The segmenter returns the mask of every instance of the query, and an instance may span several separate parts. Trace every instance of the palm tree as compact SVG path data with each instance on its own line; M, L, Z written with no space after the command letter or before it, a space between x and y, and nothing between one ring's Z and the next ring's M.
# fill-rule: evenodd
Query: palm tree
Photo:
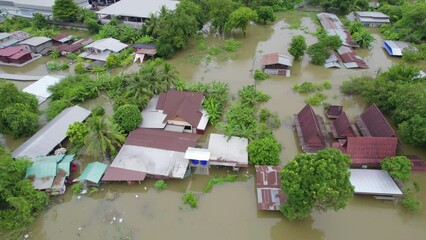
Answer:
M118 128L116 124L112 124L105 121L105 117L93 116L87 120L87 127L89 132L84 140L86 147L87 154L88 153L96 158L104 160L107 159L108 161L113 153L114 153L121 147L125 140L125 136Z
M114 104L118 106L127 103L137 105L141 109L145 108L149 101L153 95L153 93L150 88L149 83L144 79L137 73L133 73L135 74L130 74L126 76L125 81L127 82L127 86L123 93L119 97L115 99L115 103L116 102L121 104Z
M157 38L158 36L159 29L160 17L155 14L151 13L150 12L149 19L144 22L146 34L154 38Z

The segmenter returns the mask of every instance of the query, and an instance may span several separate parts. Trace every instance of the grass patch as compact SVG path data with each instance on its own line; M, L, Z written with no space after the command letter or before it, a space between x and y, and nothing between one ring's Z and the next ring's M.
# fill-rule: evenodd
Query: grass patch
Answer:
M77 182L79 183L74 184L71 188L74 193L76 194L80 194L83 189L83 183L81 182Z
M188 192L183 195L182 198L183 203L191 207L192 208L197 208L198 206L198 196L196 195L192 192Z
M321 105L322 102L327 99L327 95L320 93L315 93L314 95L310 96L309 97L305 99L305 103L306 103L313 106L317 106Z
M238 47L242 45L242 42L234 40L233 38L229 39L225 41L225 46L223 48L225 51L230 52L235 52L238 48Z
M229 174L224 177L219 177L211 178L204 189L204 192L206 192L210 191L213 187L214 185L218 184L222 184L226 182L235 182L238 178L238 176L234 174Z
M331 82L327 80L322 83L308 82L304 82L301 84L300 85L297 83L294 84L292 89L300 94L309 94L317 91L321 91L325 89L328 90L332 88Z
M221 49L218 47L211 47L208 52L208 54L213 55L211 56L216 56L220 54L221 53Z
M69 68L69 64L65 62L61 63L55 61L51 61L47 63L47 67L48 71L55 72L53 71L65 70Z

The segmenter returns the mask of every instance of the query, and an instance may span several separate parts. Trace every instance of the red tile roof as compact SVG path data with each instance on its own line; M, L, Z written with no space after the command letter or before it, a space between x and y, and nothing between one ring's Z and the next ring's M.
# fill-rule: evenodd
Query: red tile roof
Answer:
M106 171L102 179L104 181L142 181L146 178L147 173L136 171L120 168L109 166Z
M130 145L161 149L181 152L185 152L188 147L195 147L200 135L186 133L182 133L153 129L139 128L131 132L130 132L125 144Z
M386 119L374 103L366 110L360 116L357 122L357 124L360 129L363 136L384 137L396 137L396 134Z
M25 48L22 46L11 46L13 47L9 47L1 49L0 50L0 56L5 57L10 57L15 54L23 50Z
M256 174L256 186L257 190L258 210L280 210L280 206L284 204L287 196L282 192L281 187L281 183L279 173L282 167L274 166L255 166Z
M163 113L167 115L164 121L172 119L175 117L179 117L183 118L186 122L190 123L193 127L197 127L203 115L201 111L201 108L203 100L203 94L198 92L180 91L174 90L170 90L166 93L160 94L156 109L163 110Z
M388 157L392 157L396 155L397 143L397 138L393 137L348 137L348 142L347 140L346 146L341 146L341 150L352 158L352 165L370 165L379 164L384 158Z
M295 117L295 123L297 132L299 136L299 140L303 150L306 152L315 152L329 146L328 138L328 134L325 127L322 117L316 115L310 105L306 105Z
M345 112L341 112L343 113L329 125L333 134L335 138L337 138L356 137L357 135L356 130L352 124L350 123L348 118Z

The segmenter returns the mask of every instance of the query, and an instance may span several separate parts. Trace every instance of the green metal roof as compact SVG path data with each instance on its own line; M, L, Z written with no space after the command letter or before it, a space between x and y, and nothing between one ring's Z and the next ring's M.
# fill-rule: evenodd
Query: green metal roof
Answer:
M52 155L50 156L37 156L34 161L35 162L45 162L45 161L57 163L61 161L66 155Z
M99 162L93 162L89 164L88 164L79 178L80 181L89 181L94 183L98 183L100 180L105 171L106 171L107 165Z
M58 165L58 168L64 170L66 172L66 176L69 176L70 172L70 163L74 160L74 156L76 155L65 155L62 160Z
M41 178L52 177L56 176L57 172L57 166L56 162L52 162L49 161L45 162L37 162L33 163L33 165L27 168L26 177L27 178L32 175L34 175L36 179L37 178Z

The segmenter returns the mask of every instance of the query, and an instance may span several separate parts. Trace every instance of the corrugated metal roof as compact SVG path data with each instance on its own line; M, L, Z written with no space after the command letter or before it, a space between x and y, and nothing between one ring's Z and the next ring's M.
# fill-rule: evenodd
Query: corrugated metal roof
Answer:
M112 38L104 38L106 39L101 39L93 42L86 46L84 47L87 48L94 48L102 51L107 50L117 53L126 48L128 45L123 43L116 39Z
M388 53L392 56L402 56L403 54L403 49L404 49L410 46L410 43L401 41L394 41L386 40L388 41L384 41L383 46Z
M64 34L60 34L53 37L51 38L54 40L62 43L72 40L72 35L67 34L63 33Z
M209 138L208 149L211 153L210 161L210 165L229 166L248 167L248 155L247 151L248 141L246 138L234 137L228 137L224 135L212 133Z
M19 53L17 52L23 51L23 47L21 46L11 46L13 47L9 47L2 49L0 49L0 56L9 57L14 56L12 55Z
M57 163L63 160L66 155L52 155L48 156L39 156L35 157L34 162L50 162Z
M337 105L332 105L327 109L326 113L327 117L332 118L336 118L342 114L343 110L343 106Z
M179 2L180 1L164 0L122 0L115 3L107 7L106 7L96 13L103 15L124 16L136 17L145 18L150 18L149 14L151 13L155 14L159 12L161 7L164 5L168 10L174 10Z
M391 177L386 171L379 170L363 169L349 169L351 174L350 179L351 184L355 187L355 194L378 195L403 196L403 194L395 182Z
M335 138L340 138L355 137L358 135L350 122L345 112L343 112L338 118L333 121L330 125L331 130Z
M270 53L272 54L267 54L263 55L262 60L262 65L264 66L268 65L279 64L287 66L292 66L293 61L293 57L292 56L288 56L280 53Z
M178 178L182 179L184 176L190 160L184 159L184 153L175 151L138 146L128 145L124 145L120 150L111 165L112 167L140 172L152 175L162 176L163 177ZM126 177L123 176L123 179L119 179L124 181Z
M78 181L89 181L97 184L100 180L105 172L108 166L105 164L98 162L92 162L87 165L83 172L78 179L80 180Z
M355 11L356 14L361 17L379 18L385 18L389 19L389 16L381 12L377 12L363 11Z
M2 40L6 38L8 38L12 36L10 33L2 32L0 34L0 40Z
M56 176L57 172L57 162L43 161L41 162L34 162L33 165L28 167L27 170L26 174L26 178L33 176L36 178L43 178L52 177Z
M145 178L147 174L143 172L136 171L125 169L109 166L106 171L102 179L104 181L143 181Z
M75 155L65 155L61 161L58 165L58 169L62 169L67 174L64 176L69 176L70 172L70 165L71 163L74 159Z
M199 160L208 161L210 158L211 154L209 150L208 149L204 149L198 148L189 147L185 153L184 158L190 160L194 159L195 160Z
M346 30L343 24L335 14L327 13L321 13L316 15L319 19L321 24L329 36L332 36L337 35L342 41L344 46L355 47L359 47L357 43L356 42L352 40L351 36L348 30Z
M364 60L359 56L357 54L354 50L350 48L345 46L341 46L338 50L338 53L343 62L344 66L349 69L352 68L361 68L365 69L368 68L368 67Z
M51 92L47 90L49 87L58 83L62 78L63 77L59 78L47 75L39 80L23 89L22 91L35 95L38 100L39 105L40 104L47 100L51 95Z
M352 161L351 165L368 165L377 166L384 158L388 157L392 157L396 155L397 143L398 138L394 137L348 137L348 142L347 140L346 147L344 145L342 151L347 154L351 157Z
M281 187L281 183L279 173L282 167L274 166L255 166L256 174L256 181L258 208L260 210L273 210L277 211L280 210L280 206L285 203L286 195L282 193Z
M182 133L166 131L154 129L139 128L131 132L130 132L125 144L130 145L168 150L181 152L185 152L188 147L195 147L200 135L193 134L187 133Z
M51 41L51 38L43 37L33 37L28 39L27 39L19 43L21 45L38 46L47 42Z
M66 132L69 126L75 122L81 122L85 120L91 113L90 111L78 106L75 106L64 109L61 113L48 123L41 129L29 139L15 150L11 155L15 158L23 157L27 157L32 160L38 156L45 156L51 152L54 148L66 138Z
M384 137L397 137L395 132L381 112L375 104L372 104L361 114L357 121L357 124L363 136Z

